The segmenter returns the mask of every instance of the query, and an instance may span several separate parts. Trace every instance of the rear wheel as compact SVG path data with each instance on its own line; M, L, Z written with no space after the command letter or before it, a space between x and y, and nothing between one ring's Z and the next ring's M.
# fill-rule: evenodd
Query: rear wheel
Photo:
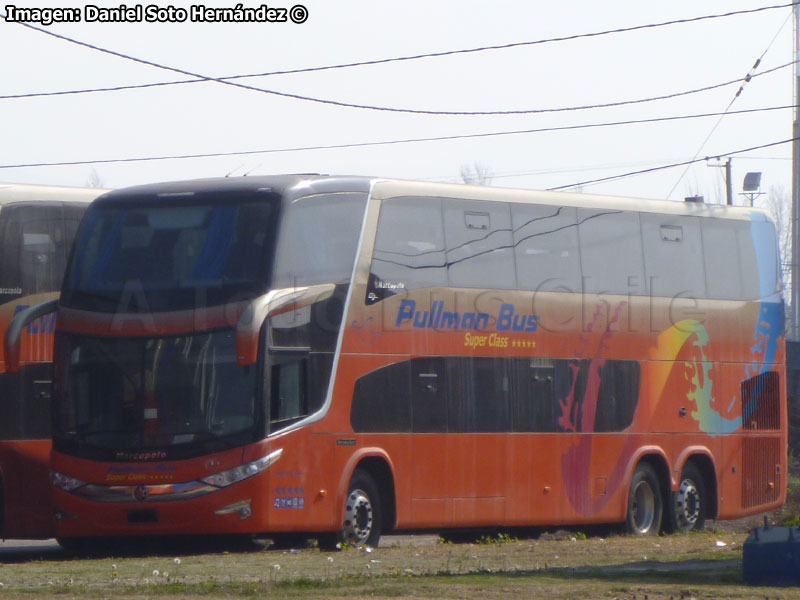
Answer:
M626 521L626 528L628 532L637 535L656 535L660 529L663 512L663 505L661 491L656 472L649 464L640 463L634 472L629 493Z
M681 474L680 483L678 490L670 494L669 519L670 530L674 531L687 532L693 530L703 530L705 523L706 499L705 484L702 472L691 462L686 464Z

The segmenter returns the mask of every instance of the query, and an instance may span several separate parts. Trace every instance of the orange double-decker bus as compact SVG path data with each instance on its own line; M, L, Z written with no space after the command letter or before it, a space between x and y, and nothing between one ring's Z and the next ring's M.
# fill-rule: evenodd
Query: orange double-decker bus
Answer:
M22 333L25 339L25 354L21 356L22 366L15 375L5 372L5 357L0 352L0 535L4 538L45 538L54 535L49 480L51 406L50 401L51 365L54 320L29 324ZM14 315L45 300L58 296L70 248L82 215L89 202L105 190L96 189L0 183L0 330L4 331Z
M778 507L785 499L787 435L784 371L783 311L774 224L755 209L354 177L276 176L220 179L149 185L111 192L92 204L81 225L59 300L31 310L28 319L57 310L53 414L52 491L59 539L112 535L244 533L315 536L323 543L377 544L382 532L625 522L632 534L703 528L705 519L737 517ZM9 335L10 353L20 345Z

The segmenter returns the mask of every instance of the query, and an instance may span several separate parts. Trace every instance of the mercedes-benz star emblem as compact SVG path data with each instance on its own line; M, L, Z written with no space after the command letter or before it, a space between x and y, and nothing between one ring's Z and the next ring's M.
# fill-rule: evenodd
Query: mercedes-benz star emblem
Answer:
M136 500L140 501L144 501L147 499L148 493L147 487L144 485L139 485L134 488L133 492L133 496Z

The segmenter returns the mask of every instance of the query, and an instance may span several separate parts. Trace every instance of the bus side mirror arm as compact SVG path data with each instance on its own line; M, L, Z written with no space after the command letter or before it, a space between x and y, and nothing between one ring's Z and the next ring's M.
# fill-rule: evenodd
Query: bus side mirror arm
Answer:
M11 321L6 331L4 339L4 347L6 366L6 372L13 373L18 373L20 368L20 357L21 335L25 327L33 321L48 314L57 312L59 299L55 298L27 308L17 313Z
M256 362L258 351L258 341L261 328L267 318L304 307L329 298L335 290L335 285L331 283L301 287L276 289L252 300L242 314L237 324L236 331L236 344L237 362L241 365L250 365Z

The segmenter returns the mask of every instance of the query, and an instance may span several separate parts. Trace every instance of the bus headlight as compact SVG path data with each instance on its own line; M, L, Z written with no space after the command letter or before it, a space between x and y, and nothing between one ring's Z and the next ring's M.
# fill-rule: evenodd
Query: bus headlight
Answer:
M255 475L267 469L279 459L282 453L282 449L279 449L266 456L246 464L199 479L204 483L220 488L225 487L243 480Z
M50 479L53 486L65 491L71 491L83 486L87 483L77 478L66 475L55 471L51 471Z

